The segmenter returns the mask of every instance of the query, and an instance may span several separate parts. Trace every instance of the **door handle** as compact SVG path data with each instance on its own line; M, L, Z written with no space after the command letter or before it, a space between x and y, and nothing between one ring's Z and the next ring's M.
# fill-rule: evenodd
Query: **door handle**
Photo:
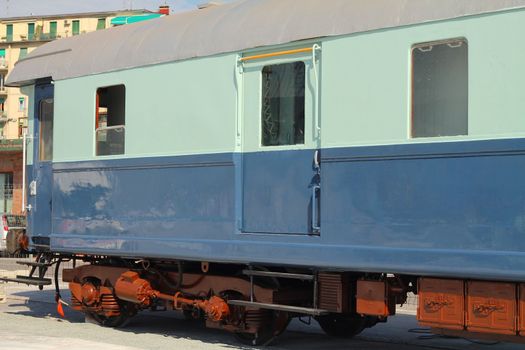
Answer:
M320 193L321 187L317 184L312 186L312 203L311 207L312 211L311 213L311 217L312 223L311 221L312 230L315 232L319 232L321 228L320 225L318 211L318 206L317 193Z

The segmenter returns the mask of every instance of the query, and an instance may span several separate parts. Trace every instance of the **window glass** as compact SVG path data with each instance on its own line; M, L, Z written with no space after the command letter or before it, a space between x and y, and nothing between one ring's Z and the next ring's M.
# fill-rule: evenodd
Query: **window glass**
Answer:
M13 173L0 173L0 213L12 213L13 188Z
M293 63L265 66L262 71L262 102L261 119L262 141L262 146L272 146L302 144L304 143L305 111L305 66L304 62L293 62Z
M13 25L11 24L7 24L6 27L6 41L9 42L13 41Z
M124 154L125 148L125 85L118 85L97 89L97 96L95 124L96 130L96 155L113 155Z
M468 135L468 46L466 40L452 40L446 42L422 44L413 48L412 53L413 71L412 90L412 137L428 137Z
M78 20L73 20L72 23L72 34L74 35L78 35L80 32L80 21Z
M40 111L39 115L40 123L40 141L39 146L40 150L39 155L40 155L39 159L43 161L47 161L52 160L53 152L53 99L45 99L40 102Z
M34 40L35 28L35 23L28 23L28 40Z
M106 25L106 19L104 18L99 18L97 22L97 27L96 29L98 30L105 29Z
M55 39L57 35L57 23L56 21L52 21L51 23L50 21L50 29L49 38L51 39Z
M20 48L19 56L19 60L25 58L27 56L28 50L27 48Z
M25 99L24 97L20 97L19 100L19 112L24 112L25 110Z

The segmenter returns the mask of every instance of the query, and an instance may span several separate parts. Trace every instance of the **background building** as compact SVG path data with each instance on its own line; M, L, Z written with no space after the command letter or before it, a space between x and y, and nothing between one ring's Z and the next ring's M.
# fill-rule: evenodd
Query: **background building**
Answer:
M22 163L22 141L23 131L27 126L28 106L31 101L16 88L9 88L4 86L5 78L18 60L22 59L29 53L37 47L52 40L69 37L97 30L102 30L111 26L118 25L156 18L162 15L169 14L169 8L161 7L158 14L147 10L133 10L69 14L48 16L38 16L11 18L0 18L0 213L21 213Z

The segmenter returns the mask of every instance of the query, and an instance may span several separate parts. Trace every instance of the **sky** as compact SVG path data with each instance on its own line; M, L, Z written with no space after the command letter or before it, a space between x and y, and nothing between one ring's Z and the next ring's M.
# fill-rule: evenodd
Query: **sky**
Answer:
M0 0L0 18L29 16L32 15L44 15L61 14L83 12L91 12L130 9L142 9L157 10L159 5L169 5L172 12L185 11L195 9L197 4L209 2L209 0ZM224 0L221 2L228 2L232 0Z

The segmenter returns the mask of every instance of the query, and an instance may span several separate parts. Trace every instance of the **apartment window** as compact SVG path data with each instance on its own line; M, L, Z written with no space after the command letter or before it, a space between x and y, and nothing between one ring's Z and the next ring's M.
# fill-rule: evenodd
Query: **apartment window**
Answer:
M262 95L261 122L262 146L273 146L303 144L304 140L305 114L305 66L304 62L294 62L292 63L265 66L262 70Z
M49 35L50 39L55 39L57 36L57 23L56 21L52 21L51 23L50 21L50 30Z
M96 99L96 114L95 118L96 136L96 155L115 155L124 154L125 150L125 85L116 85L97 89Z
M13 191L13 173L0 173L0 213L11 213L12 209Z
M26 108L26 101L25 97L19 97L18 111L20 112L24 112Z
M28 23L28 40L34 40L35 38L35 23Z
M78 35L80 32L80 21L78 20L73 20L72 23L72 34L74 35Z
M26 48L20 48L19 56L19 60L20 60L26 57L28 52L28 49Z
M10 42L13 41L13 25L11 24L7 24L6 27L6 41Z
M52 160L53 154L53 110L54 104L53 99L45 99L40 102L39 109L40 134L39 151L39 159L42 161L48 161Z
M412 137L430 137L468 135L468 45L466 39L454 39L440 42L417 44L412 51Z
M100 30L105 29L106 25L106 19L104 18L99 18L97 22L97 28L95 29Z

